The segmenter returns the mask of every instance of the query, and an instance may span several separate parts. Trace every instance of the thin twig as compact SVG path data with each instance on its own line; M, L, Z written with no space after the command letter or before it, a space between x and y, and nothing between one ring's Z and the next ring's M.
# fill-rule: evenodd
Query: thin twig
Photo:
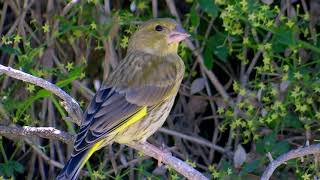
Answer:
M158 0L152 0L152 10L153 16L155 19L158 15Z
M185 139L189 141L197 143L201 145L206 146L215 150L221 153L227 153L227 151L223 148L215 144L213 144L209 141L202 139L191 136L186 135L175 131L164 128L160 128L158 131L163 133L171 135Z

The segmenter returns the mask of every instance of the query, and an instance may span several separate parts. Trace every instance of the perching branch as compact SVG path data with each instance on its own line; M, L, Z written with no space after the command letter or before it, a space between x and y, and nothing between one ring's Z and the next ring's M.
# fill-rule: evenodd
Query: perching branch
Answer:
M53 93L62 99L65 103L65 107L69 114L72 115L73 121L79 125L82 116L82 112L80 107L74 99L61 89L55 85L41 78L39 78L15 69L1 65L0 66L0 74L1 72L11 77L27 82L37 85ZM138 150L147 155L155 158L165 163L187 178L190 179L195 179L204 180L208 179L199 172L190 166L186 163L172 156L171 154L162 152L161 150L151 145L151 144L146 143L144 144L134 144L129 146L133 148ZM65 143L70 144L74 142L74 136L66 132L61 131L51 127L14 127L0 126L0 135L1 135L13 138L20 137L18 136L27 137L36 136L49 139L54 139L59 140Z
M168 165L174 169L178 172L183 175L189 179L194 180L207 180L208 178L203 175L199 172L186 163L177 158L173 157L170 153L166 153L162 152L161 155L159 152L160 150L151 144L146 142L142 144L137 143L128 145L129 146L144 153L145 154L161 161Z
M174 157L169 153L162 152L161 150L152 145L148 143L142 144L133 144L127 145L143 153L156 159L160 160L174 169L189 179L206 180L208 179L199 172L190 166L186 163ZM63 131L61 131L51 127L30 127L26 126L22 127L14 127L0 126L0 135L6 136L11 138L26 137L31 137L36 136L44 138L51 139L59 140L65 143L69 144L73 144L74 140L75 140L75 136ZM61 166L56 166L59 167Z
M261 177L261 180L269 180L276 168L287 161L291 159L302 157L307 155L316 154L320 154L320 144L315 144L309 146L292 150L280 156L276 159L271 162L266 169Z
M73 98L60 88L53 84L41 78L39 78L15 69L1 65L0 66L0 73L3 73L13 78L17 79L34 84L43 88L53 93L59 97L64 101L64 106L66 110L69 114L72 119L72 123L73 122L77 124L80 125L82 117L82 111L78 103Z
M50 139L58 140L68 144L72 144L74 141L75 137L72 135L63 131L61 131L52 127L33 127L25 126L21 127L15 126L0 126L0 135L6 136L10 138L14 138L29 137L35 136Z

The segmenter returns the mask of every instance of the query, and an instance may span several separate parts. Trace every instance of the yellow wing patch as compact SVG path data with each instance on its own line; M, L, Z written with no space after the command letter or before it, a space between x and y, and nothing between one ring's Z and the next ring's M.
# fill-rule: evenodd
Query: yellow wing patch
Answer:
M97 142L93 145L85 156L86 156L85 159L81 162L81 166L79 167L83 167L86 162L88 161L92 154L100 148L103 143L103 140L101 140Z
M147 107L144 107L140 110L126 121L126 122L114 130L114 132L118 133L124 130L131 125L140 120L145 116L147 115ZM103 144L104 139L103 141L103 139L94 144L90 149L86 155L85 155L86 157L83 162L82 161L81 167L85 164L93 153L99 149L100 149Z
M122 125L116 129L115 130L116 133L120 132L124 130L131 125L140 120L145 116L147 115L147 107L144 107L140 110L129 119Z

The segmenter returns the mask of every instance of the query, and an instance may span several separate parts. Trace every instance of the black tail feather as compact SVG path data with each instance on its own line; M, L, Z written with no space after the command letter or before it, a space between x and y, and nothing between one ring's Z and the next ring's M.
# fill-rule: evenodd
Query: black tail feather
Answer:
M84 164L88 154L88 150L84 150L76 155L71 157L65 165L63 169L61 170L59 174L56 178L56 180L77 180L80 172Z

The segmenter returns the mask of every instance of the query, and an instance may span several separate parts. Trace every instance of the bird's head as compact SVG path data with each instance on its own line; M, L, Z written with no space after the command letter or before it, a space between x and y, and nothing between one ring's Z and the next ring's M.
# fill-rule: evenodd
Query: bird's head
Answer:
M128 52L133 51L137 51L137 50L152 54L161 56L162 55L166 55L172 53L177 53L178 46L179 42L190 36L175 20L168 18L155 18L157 19L152 19L142 24L138 29L132 36L129 41Z

